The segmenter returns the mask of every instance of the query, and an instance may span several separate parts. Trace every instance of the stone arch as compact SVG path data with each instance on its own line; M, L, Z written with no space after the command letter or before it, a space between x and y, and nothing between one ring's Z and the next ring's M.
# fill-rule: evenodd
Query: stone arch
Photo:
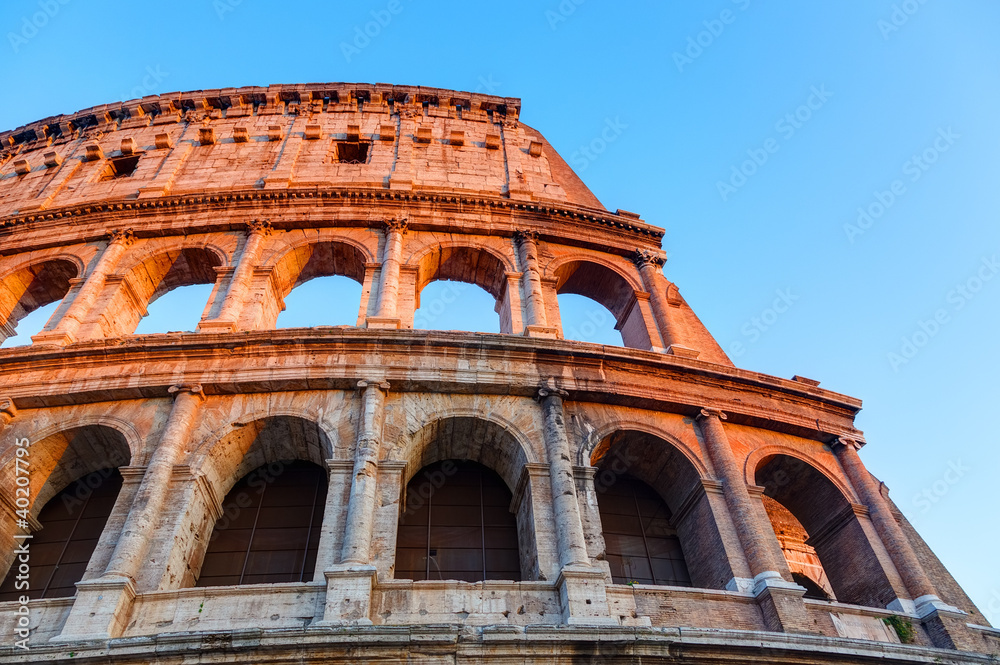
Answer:
M108 468L116 468L130 464L133 454L129 441L125 433L109 424L109 419L100 419L98 423L77 422L69 426L51 427L41 431L32 441L30 464L32 479L30 487L30 515L35 516L52 497L70 484L92 472ZM12 454L8 453L3 467L4 487L14 488L15 463Z
M659 433L619 427L607 434L593 450L589 463L598 468L593 481L598 496L604 488L612 486L620 478L629 476L647 485L659 495L670 511L670 523L676 530L684 553L692 584L702 588L723 588L732 575L713 506L705 487L704 467L687 447L665 438Z
M51 257L31 259L13 267L0 280L0 343L15 334L15 329L19 321L36 309L63 299L71 288L71 280L80 277L85 269L83 263L77 256L57 255Z
M364 284L365 264L371 261L370 252L362 245L347 238L310 238L281 248L272 253L264 265L272 269L277 292L284 298L293 288L316 277L338 275L345 276Z
M607 441L612 434L619 431L632 431L645 434L663 441L677 450L697 471L699 478L708 479L712 477L710 471L700 456L700 452L676 436L654 425L634 419L625 418L602 425L592 432L582 444L577 453L577 465L595 466L592 462L593 454L601 444Z
M744 471L746 482L751 485L756 484L756 476L757 470L765 460L776 455L783 455L798 460L802 463L809 465L818 473L822 474L828 482L834 485L847 501L856 503L858 501L853 491L842 479L837 477L826 468L800 451L791 446L776 444L770 444L755 449L747 456L744 466Z
M851 496L812 462L799 455L794 456L782 451L759 456L753 471L755 484L764 488L764 503L790 569L805 575L815 582L823 582L815 572L821 568L837 601L860 605L885 608L898 597L887 572L888 563L876 536L863 508L851 500Z
M645 293L632 275L627 275L611 262L594 257L568 257L548 267L547 271L555 281L555 295L566 293L583 296L605 307L616 320L615 328L621 333L624 346L632 348L651 349L653 345L650 328L644 316L639 294Z
M411 255L404 264L416 268L415 293L418 306L420 293L431 282L440 280L465 282L481 287L500 302L505 298L507 285L506 273L515 271L510 258L492 248L479 244L471 244L467 242L445 242L424 248Z
M189 465L195 473L204 475L220 499L225 496L236 482L250 471L267 464L296 460L322 465L333 456L333 445L325 429L313 419L296 412L283 413L272 411L266 414L248 417L227 426L217 435L207 439L189 454Z
M107 278L108 284L117 284L101 316L98 324L105 337L116 337L133 333L152 302L169 291L179 287L197 284L216 284L217 276L216 269L224 266L226 256L219 250L207 244L198 244L146 252L144 257L132 263L131 267Z

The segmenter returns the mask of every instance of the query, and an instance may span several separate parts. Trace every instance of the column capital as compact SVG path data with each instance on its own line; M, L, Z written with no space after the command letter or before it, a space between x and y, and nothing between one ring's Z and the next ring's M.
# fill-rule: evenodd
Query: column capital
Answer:
M533 242L537 242L539 235L537 231L531 230L524 230L518 229L513 232L513 240L519 245L528 241Z
M117 243L122 245L126 248L130 247L134 242L135 239L132 228L130 228L113 230L108 232L109 244Z
M169 387L168 389L168 393L176 398L178 396L184 393L188 393L198 397L202 401L206 400L203 392L203 388L201 384L177 384Z
M256 219L245 222L245 228L248 235L258 234L267 237L273 230L269 219L262 220Z
M705 407L700 409L697 419L706 419L714 416L723 421L727 420L728 416L724 412L719 409L709 407Z
M565 398L570 394L566 391L558 388L543 387L538 389L537 394L539 399L542 400L550 396L557 396L561 398Z
M856 439L850 437L842 436L836 438L828 444L835 453L842 449L850 447L857 452L863 445L863 443Z
M665 263L666 259L661 254L649 249L636 249L632 257L633 263L640 269L645 266L662 267Z
M386 232L396 231L402 234L406 233L408 229L408 219L404 217L400 218L390 218L382 221L384 228Z
M17 409L12 398L4 396L0 396L0 424L5 425L15 418L17 414Z
M359 389L365 389L370 386L376 387L384 391L388 391L390 388L390 384L388 381L364 380L359 380L355 386Z

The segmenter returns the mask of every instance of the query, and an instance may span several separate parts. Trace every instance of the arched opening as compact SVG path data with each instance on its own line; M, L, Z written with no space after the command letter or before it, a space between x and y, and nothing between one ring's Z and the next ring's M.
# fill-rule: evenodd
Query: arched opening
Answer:
M196 586L216 586L310 581L313 577L322 522L327 488L326 474L322 468L312 463L296 461L279 461L263 465L249 473L233 486L223 502L223 516L215 523Z
M415 518L410 515L411 509L425 507L429 493L438 487L450 484L450 478L463 468L471 469L470 474L482 474L484 487L491 488L482 496L491 501L491 514L498 518L507 513L514 521L516 538L497 541L490 535L490 542L514 543L517 550L517 575L507 568L502 579L530 580L539 578L541 572L538 555L536 528L529 490L515 492L528 461L525 450L511 432L498 423L475 417L460 416L443 419L430 423L411 436L405 455L409 477L405 478L407 490L406 500L400 504L399 528L412 526ZM406 574L423 569L426 574L428 563L422 558L397 561L394 576L398 578L404 573L399 564L406 566ZM428 542L403 540L407 548L430 547ZM460 514L474 513L476 509L466 506ZM404 553L408 556L426 557L428 553L420 554ZM473 492L466 500L480 501ZM515 561L507 554L505 561ZM438 503L446 499L439 496ZM466 468L465 463L475 463Z
M632 348L648 349L652 348L652 343L634 287L620 274L604 265L588 261L581 260L566 262L555 271L557 295L572 294L584 297L600 305L609 312L614 319L614 328L620 332L624 346ZM596 318L602 312L591 307ZM563 325L563 333L566 338L567 326L564 320ZM580 341L591 341L586 338Z
M357 325L360 310L361 286L364 282L366 258L363 252L352 244L335 241L324 241L296 247L284 254L274 267L275 286L284 303L284 311L264 316L263 327L310 327L318 325Z
M438 281L428 284L420 294L419 306L414 315L414 329L449 330L500 333L500 322L494 311L496 301L494 297L482 288L470 283L451 281Z
M16 496L16 506L20 511L27 504L28 522L35 520L43 527L34 532L31 542L31 598L37 598L34 592L49 587L44 597L57 597L53 594L72 596L75 592L74 583L83 579L89 561L93 569L102 571L112 553L108 547L95 548L116 500L122 482L117 467L128 465L131 458L129 446L121 432L108 426L88 425L67 429L38 439L30 448L30 480L27 497ZM12 519L3 523L0 533L7 544L2 553L3 570L14 570L13 559L15 525ZM11 448L8 452L0 481L5 487L18 488L16 459ZM55 543L42 558L35 558L36 543ZM43 580L46 574L54 571L47 566L58 566L60 571Z
M214 285L210 284L195 284L177 287L165 293L149 305L147 313L140 321L133 334L150 334L170 332L192 332L197 328L204 311L204 305L210 298Z
M762 459L755 473L755 483L764 487L764 504L792 575L800 578L812 597L821 599L825 596L846 603L884 608L898 598L853 506L831 480L809 463L791 456L778 454Z
M276 324L276 328L288 328L326 326L356 326L358 318L363 285L351 278L339 275L328 275L314 278L294 288L284 299L285 309L279 314Z
M30 344L30 336L39 333L70 289L70 280L78 276L78 266L70 260L56 259L31 265L6 276L0 283L0 341L5 347ZM33 314L40 315L27 320Z
M75 584L82 579L117 499L122 483L122 477L116 468L106 468L91 473L75 481L47 501L36 518L42 527L31 534L28 570L28 590L19 590L15 585L21 572L17 560L10 568L0 588L0 602L14 600L25 594L32 599L70 597L76 594Z
M621 430L608 435L593 449L590 462L597 468L594 479L605 551L614 583L636 582L722 589L733 576L711 502L703 487L698 470L677 447L657 436L633 430Z
M616 477L610 486L602 486L598 492L598 502L606 547L605 557L610 566L613 583L618 584L633 583L678 586L692 586L679 536L673 524L672 513L667 505L655 491L643 482L625 474Z
M111 337L133 334L153 303L166 294L180 287L195 285L210 285L209 293L216 282L216 269L222 263L217 253L204 248L185 248L161 253L147 259L126 274L100 319L100 328L105 337ZM192 307L201 307L198 320L207 307L206 298L183 304L183 309L188 310ZM177 330L175 320L167 307L164 319L167 330ZM143 328L145 332L167 332L148 324Z
M624 346L620 331L616 329L616 320L610 311L599 303L587 297L569 293L558 294L559 312L564 339L613 346Z
M425 467L411 479L407 486L404 507L399 520L395 563L395 578L416 580L449 579L476 582L486 580L521 580L521 573L516 516L510 510L512 495L498 474L481 464L463 460L445 460Z
M443 246L421 256L417 263L414 300L416 310L413 327L428 329L511 333L512 329L510 307L507 296L507 268L500 258L483 248ZM492 308L496 314L490 316L488 308Z

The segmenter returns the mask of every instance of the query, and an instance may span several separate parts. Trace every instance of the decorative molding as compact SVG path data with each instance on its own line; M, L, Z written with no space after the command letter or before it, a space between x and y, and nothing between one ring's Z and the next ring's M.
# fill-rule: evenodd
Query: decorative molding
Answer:
M130 247L134 244L135 240L132 228L125 228L123 229L113 230L108 232L109 244L117 243L122 245L126 248Z
M639 270L647 266L651 266L655 268L661 268L665 263L665 258L652 250L646 249L636 249L632 257L633 262Z
M402 218L397 218L393 217L382 221L386 234L394 231L399 233L405 235L408 229L408 219L404 217Z
M246 222L246 231L248 235L257 234L267 237L272 233L273 229L269 219L260 220L258 219L254 219Z
M709 407L702 407L697 417L699 419L707 419L713 416L724 422L729 417L722 411L718 409Z

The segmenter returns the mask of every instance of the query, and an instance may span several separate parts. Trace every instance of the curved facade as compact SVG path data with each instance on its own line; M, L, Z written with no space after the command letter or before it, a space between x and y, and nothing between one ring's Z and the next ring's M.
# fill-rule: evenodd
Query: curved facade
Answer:
M538 132L519 122L520 100L434 89L378 85L316 84L176 93L54 117L0 136L0 335L10 336L23 316L48 303L60 303L32 345L0 350L3 589L0 658L9 661L113 658L130 663L217 660L349 662L577 661L593 657L654 662L929 662L986 662L1000 639L857 458L865 439L852 423L862 403L799 377L787 380L735 368L663 272L662 230L625 211L608 212ZM438 279L475 283L495 298L500 335L413 330L422 289ZM288 293L311 278L345 276L362 285L356 326L274 329ZM213 285L196 333L133 334L151 302L175 287ZM583 294L612 312L624 349L564 340L557 295Z

